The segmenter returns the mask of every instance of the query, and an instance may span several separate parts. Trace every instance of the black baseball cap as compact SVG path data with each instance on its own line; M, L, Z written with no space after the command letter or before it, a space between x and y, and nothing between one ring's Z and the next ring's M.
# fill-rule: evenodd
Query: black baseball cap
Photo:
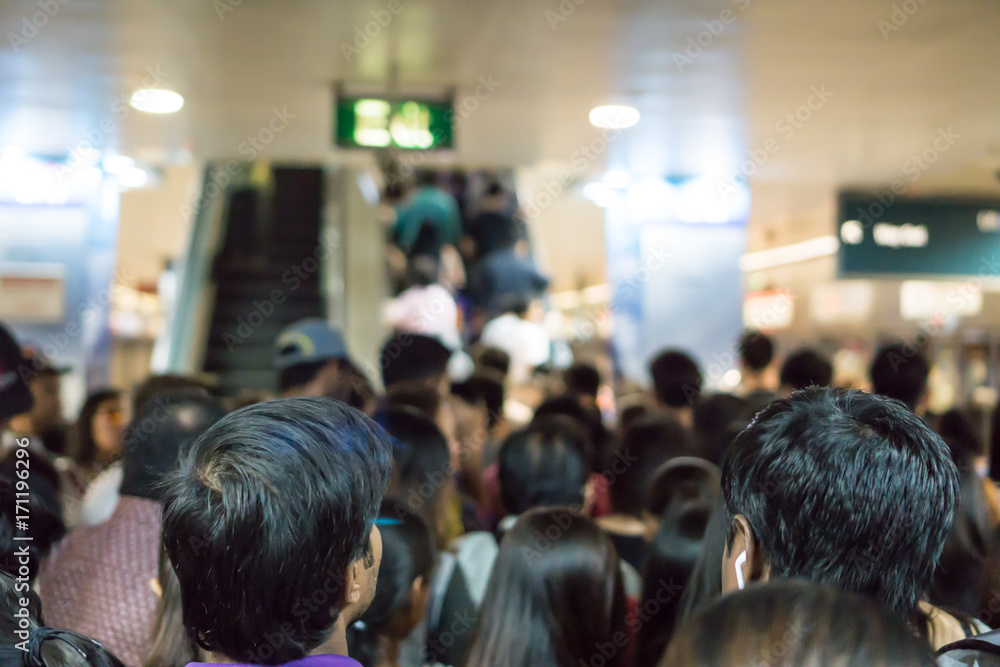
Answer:
M16 340L6 326L0 323L0 421L5 421L15 416L29 411L33 404L33 399L24 374L29 367Z

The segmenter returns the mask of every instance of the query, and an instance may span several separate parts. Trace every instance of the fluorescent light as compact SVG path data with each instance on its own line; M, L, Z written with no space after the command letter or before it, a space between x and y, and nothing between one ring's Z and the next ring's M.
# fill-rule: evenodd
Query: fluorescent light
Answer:
M118 181L121 186L127 188L140 188L146 185L149 179L149 175L144 169L137 167L132 167L121 172L118 176Z
M739 260L739 266L742 271L747 272L757 271L832 255L836 254L839 249L839 242L836 236L830 235L816 238L799 243L751 253L744 254Z
M634 126L639 122L640 114L636 108L628 106L618 105L609 105L596 107L590 111L589 118L591 124L599 128L616 129L622 129Z
M176 92L164 89L139 89L134 92L130 100L130 105L140 111L159 114L173 113L183 108L184 98Z
M128 156L120 155L107 155L103 161L103 167L105 172L111 174L120 174L129 169L135 166L134 160Z
M583 197L600 207L605 208L612 204L616 198L616 192L603 183L599 182L592 182L583 186L582 193Z
M602 178L603 182L609 187L617 189L623 189L627 188L631 181L631 176L628 171L621 169L614 169L606 172Z

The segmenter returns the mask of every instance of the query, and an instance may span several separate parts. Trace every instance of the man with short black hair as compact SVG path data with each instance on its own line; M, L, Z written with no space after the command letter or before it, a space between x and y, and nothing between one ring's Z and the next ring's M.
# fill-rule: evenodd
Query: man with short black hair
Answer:
M833 368L830 361L813 349L801 349L787 358L782 366L780 373L780 393L783 397L787 397L793 392L813 386L824 387L829 387L833 380Z
M448 364L453 352L436 338L419 334L396 332L383 345L380 360L383 382L386 390L401 386L426 389L437 393L441 399L449 395Z
M180 584L184 621L190 637L209 653L209 663L280 665L295 661L296 667L359 667L347 656L346 628L361 616L374 596L381 555L381 539L375 521L390 472L391 446L383 430L359 411L327 398L293 398L261 403L238 410L220 421L193 445L166 486L162 537Z
M279 373L279 387L282 397L307 396L333 396L344 382L349 382L351 365L347 348L342 332L334 329L324 320L317 318L308 318L294 323L282 331L275 342L274 364Z
M753 412L761 409L777 397L769 372L774 358L774 344L772 339L764 333L754 330L746 330L740 339L738 347L740 359L741 375L740 394L748 403Z
M891 398L901 401L919 415L923 412L930 366L923 354L915 348L902 343L894 343L881 347L874 358L870 370L873 392Z
M686 426L690 428L693 423L693 404L701 394L703 379L697 363L685 352L678 350L667 350L657 355L650 363L649 368L653 383L654 397L660 408Z
M958 472L943 440L901 403L858 391L811 388L770 404L735 440L723 470L722 489L727 511L728 536L722 571L723 591L733 591L753 582L789 578L801 578L869 595L900 615L927 625L933 643L939 646L957 637L947 635L952 618L930 606L918 611L918 602L931 582L959 496Z

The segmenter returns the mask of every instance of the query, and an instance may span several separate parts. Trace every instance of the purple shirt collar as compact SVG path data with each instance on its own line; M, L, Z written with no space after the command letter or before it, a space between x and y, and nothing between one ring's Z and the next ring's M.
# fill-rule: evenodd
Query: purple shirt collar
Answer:
M360 663L346 656L330 655L314 655L287 663L282 667L363 667ZM209 663L193 662L188 664L187 667L254 667L256 666L243 663L235 665L226 665L215 663Z

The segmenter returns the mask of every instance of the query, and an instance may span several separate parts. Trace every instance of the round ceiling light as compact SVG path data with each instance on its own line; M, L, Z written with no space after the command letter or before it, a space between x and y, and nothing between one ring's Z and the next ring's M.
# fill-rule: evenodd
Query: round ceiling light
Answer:
M622 129L634 126L639 122L640 114L636 108L628 106L618 105L610 105L596 107L590 111L589 117L590 123L599 128L616 129Z
M164 89L138 89L131 95L130 104L133 108L143 112L160 114L173 113L181 109L184 103L183 97L176 92Z

